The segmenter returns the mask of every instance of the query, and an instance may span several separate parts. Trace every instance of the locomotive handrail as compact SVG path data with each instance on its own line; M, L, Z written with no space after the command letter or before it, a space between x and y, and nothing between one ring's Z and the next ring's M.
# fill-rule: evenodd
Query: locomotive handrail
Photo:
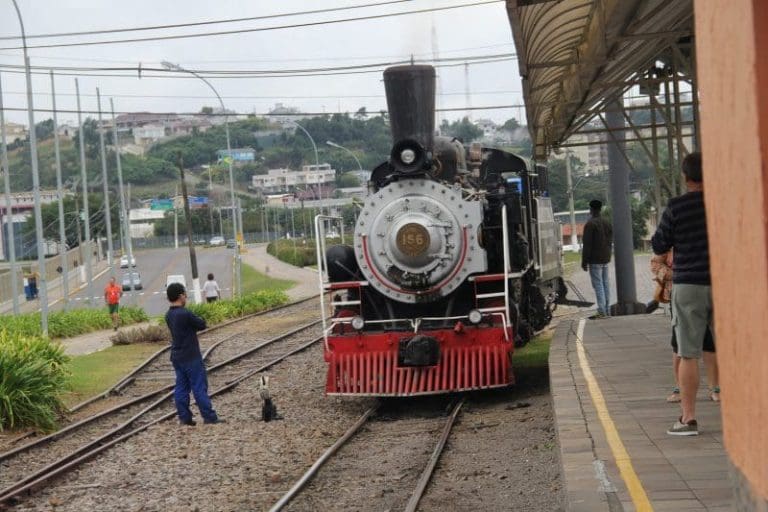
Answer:
M469 322L469 315L457 315L459 316L441 317L398 318L396 319L366 320L365 324L372 324L399 323L408 324L418 332L418 328L423 321L435 321L458 320L466 319ZM504 312L493 308L488 308L479 310L484 313L489 313L489 316L495 316L500 317L505 338L509 342L507 317ZM325 337L338 325L351 324L353 317L335 317L331 319L331 326L324 330Z
M343 221L342 217L319 214L315 216L316 250L316 259L318 266L318 279L321 311L325 311L325 296L324 298L326 280L325 273L328 267L325 255L325 239L324 220L337 220L341 222L342 243L343 241ZM324 344L326 350L329 350L327 330L327 324L325 315L322 315L322 321Z
M501 213L502 217L503 251L504 277L504 289L505 297L504 295L505 312L506 318L510 318L509 299L509 270L510 266L509 243L507 209L506 204L503 204ZM505 330L505 336L506 334L506 328Z

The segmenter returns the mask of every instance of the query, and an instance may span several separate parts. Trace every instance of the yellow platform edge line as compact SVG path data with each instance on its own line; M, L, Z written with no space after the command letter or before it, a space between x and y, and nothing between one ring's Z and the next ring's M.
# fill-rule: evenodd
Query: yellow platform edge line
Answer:
M618 467L622 478L625 483L637 512L650 512L654 510L643 486L633 466L630 456L623 443L606 405L604 397L589 364L583 344L583 336L586 319L581 319L578 324L576 336L576 348L580 366L586 382L592 400L605 433L610 449Z

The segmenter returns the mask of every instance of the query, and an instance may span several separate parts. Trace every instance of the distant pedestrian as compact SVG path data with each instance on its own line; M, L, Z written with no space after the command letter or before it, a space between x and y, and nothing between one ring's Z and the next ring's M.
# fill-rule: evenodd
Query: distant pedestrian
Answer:
M123 293L122 288L116 284L116 279L113 275L110 280L104 291L104 297L109 309L109 313L111 316L113 324L113 329L117 332L119 325L119 303Z
M214 274L210 273L207 276L207 280L203 287L203 291L205 295L206 301L209 303L214 302L221 298L221 292L220 288L218 284L214 279Z
M205 321L185 308L186 302L186 292L184 286L179 283L170 283L166 289L167 297L171 305L165 316L165 320L172 336L171 354L170 358L174 368L176 376L174 392L174 398L179 420L182 425L195 425L190 408L190 402L189 395L191 390L205 424L209 424L221 422L212 406L208 393L207 376L196 332L206 328Z
M652 240L654 254L663 254L674 248L673 265L673 286L671 299L674 329L680 358L679 369L679 382L682 414L667 432L671 435L685 436L698 435L698 427L695 411L695 403L699 382L699 372L698 359L702 357L703 346L707 328L714 334L712 322L712 303L706 216L703 194L702 163L701 153L695 152L685 157L681 165L688 192L670 200Z
M582 256L582 269L589 272L592 285L595 292L597 303L597 313L590 318L594 319L605 318L609 316L610 290L608 267L611 258L612 238L612 227L610 222L601 216L602 202L596 199L589 202L591 217L584 226Z

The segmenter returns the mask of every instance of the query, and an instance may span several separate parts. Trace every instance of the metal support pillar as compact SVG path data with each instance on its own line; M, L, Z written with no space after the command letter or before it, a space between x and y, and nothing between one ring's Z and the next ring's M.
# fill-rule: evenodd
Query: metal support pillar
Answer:
M611 306L611 315L626 315L644 312L645 307L637 301L634 259L632 237L632 226L631 211L629 201L629 167L624 150L624 131L609 132L613 141L608 147L609 175L609 189L612 214L614 249L614 259L616 282L616 303ZM607 112L605 121L609 128L620 128L624 126L624 120L621 111L620 100L613 104L613 108Z
M574 189L572 177L571 160L571 156L570 151L566 150L565 158L567 183L569 204L570 218L571 234L570 238L571 252L579 252L577 235L576 230L575 210L574 203Z
M14 315L19 315L19 303L18 278L15 247L15 235L13 227L13 213L10 182L10 170L8 161L5 128L4 111L2 96L2 86L0 82L0 153L2 156L2 165L4 185L5 202L6 206L5 213L7 230L3 234L7 244L5 248L9 254L11 287L13 310Z

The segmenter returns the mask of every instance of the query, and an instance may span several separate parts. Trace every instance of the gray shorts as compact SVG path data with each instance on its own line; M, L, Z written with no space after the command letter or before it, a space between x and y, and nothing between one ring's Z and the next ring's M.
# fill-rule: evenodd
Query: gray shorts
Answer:
M672 291L672 300L671 300L673 315L672 323L678 343L678 355L685 358L701 358L704 339L708 325L714 337L711 285L674 284Z

